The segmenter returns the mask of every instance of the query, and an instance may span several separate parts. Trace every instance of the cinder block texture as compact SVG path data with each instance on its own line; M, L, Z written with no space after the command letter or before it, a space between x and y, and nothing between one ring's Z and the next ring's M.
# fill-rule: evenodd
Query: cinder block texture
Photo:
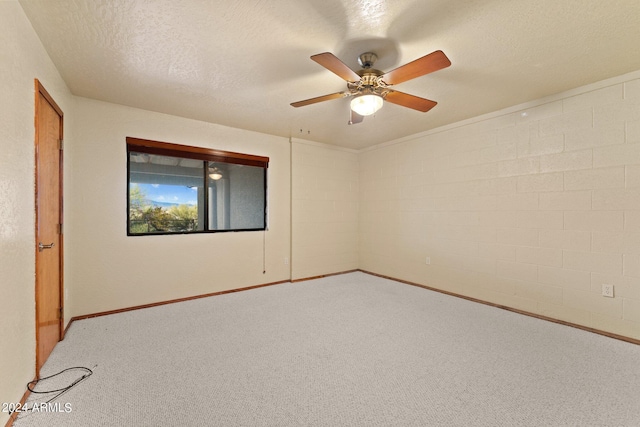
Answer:
M614 333L640 338L640 216L640 80L629 80L543 104L524 111L512 112L419 137L410 141L363 152L360 156L360 184L368 190L360 193L359 268L503 304ZM601 283L615 284L617 295L613 299L601 297ZM399 233L400 225L408 223L407 210L419 219ZM379 168L388 173L380 182ZM434 178L420 183L421 174ZM383 208L388 215L373 215ZM410 184L402 176L412 173ZM428 255L432 259L429 266L423 262Z

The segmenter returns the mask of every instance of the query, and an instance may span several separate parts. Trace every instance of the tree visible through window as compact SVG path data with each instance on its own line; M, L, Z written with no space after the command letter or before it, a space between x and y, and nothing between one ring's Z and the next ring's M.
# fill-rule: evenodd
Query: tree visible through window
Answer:
M131 138L127 138L128 164L128 235L262 230L266 229L266 173L269 158Z

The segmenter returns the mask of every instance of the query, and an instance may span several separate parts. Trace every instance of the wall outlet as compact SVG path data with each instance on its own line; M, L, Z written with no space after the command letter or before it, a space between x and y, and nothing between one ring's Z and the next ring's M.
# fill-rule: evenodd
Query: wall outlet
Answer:
M431 264L430 257L426 257L425 259L425 263L426 265L430 265Z
M289 264L289 260L288 257L285 257L284 260L284 264L287 265Z
M602 296L607 297L613 298L614 296L614 285L606 284L602 284Z

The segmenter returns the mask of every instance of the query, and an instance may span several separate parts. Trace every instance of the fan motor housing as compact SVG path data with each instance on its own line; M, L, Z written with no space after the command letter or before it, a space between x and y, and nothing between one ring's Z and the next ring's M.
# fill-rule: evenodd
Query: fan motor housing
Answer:
M378 77L383 73L378 70L368 69L366 70L361 70L357 73L361 76L361 83L366 86L377 86L378 81Z

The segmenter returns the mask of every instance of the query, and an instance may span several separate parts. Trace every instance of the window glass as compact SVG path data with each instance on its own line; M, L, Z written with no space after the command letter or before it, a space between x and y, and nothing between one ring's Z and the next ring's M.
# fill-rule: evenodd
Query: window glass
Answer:
M203 175L203 162L198 160L142 153L130 152L129 201L129 208L130 233L134 234L184 232L203 230L203 221L199 221L199 213L202 209Z
M264 229L265 221L265 169L259 167L213 162L209 162L209 184L208 188L209 202L209 217L208 226L210 230Z
M213 156L205 149L192 148L181 157L179 150L181 146L150 141L158 146L146 147L128 143L128 235L232 231L264 230L266 226L266 169L268 158L228 152L230 158L225 157L226 152L216 151ZM166 156L166 152L178 154ZM222 161L210 161L211 157Z

